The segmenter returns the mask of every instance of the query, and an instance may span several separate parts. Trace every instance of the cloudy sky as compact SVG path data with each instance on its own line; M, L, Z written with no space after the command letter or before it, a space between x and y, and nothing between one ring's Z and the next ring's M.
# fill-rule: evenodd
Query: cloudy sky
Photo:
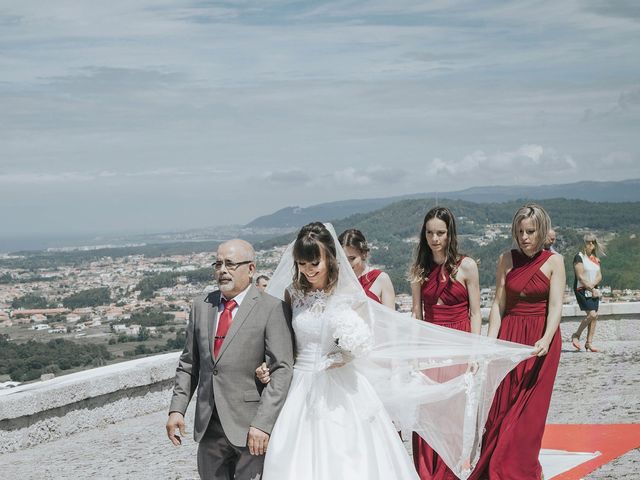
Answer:
M250 1L165 0L55 1L2 0L0 8L0 235L105 232L153 232L222 224L239 224L286 206L304 206L341 199L389 196L414 192L454 190L483 185L522 185L525 195L528 186L584 180L617 180L640 177L640 7L635 0L489 1L424 0Z

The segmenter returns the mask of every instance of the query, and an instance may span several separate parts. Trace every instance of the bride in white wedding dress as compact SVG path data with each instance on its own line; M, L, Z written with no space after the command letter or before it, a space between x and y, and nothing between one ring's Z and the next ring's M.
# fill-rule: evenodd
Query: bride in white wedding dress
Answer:
M428 441L460 478L467 478L478 456L482 430L495 389L507 372L531 354L531 348L447 329L410 319L368 299L353 273L331 227L316 222L303 227L284 255L269 285L268 292L286 300L292 307L292 322L297 349L292 382L286 401L271 434L264 465L263 480L359 480L419 479L392 421L402 428L416 431Z

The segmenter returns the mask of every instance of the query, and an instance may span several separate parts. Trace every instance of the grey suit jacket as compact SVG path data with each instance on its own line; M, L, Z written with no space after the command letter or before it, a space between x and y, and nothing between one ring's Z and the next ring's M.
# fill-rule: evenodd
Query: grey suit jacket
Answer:
M227 439L235 446L246 446L249 426L253 426L265 432L270 433L286 397L292 377L293 355L293 342L290 322L291 314L287 304L251 286L236 313L216 360L213 356L214 325L218 314L220 290L194 299L186 334L186 343L177 368L170 410L185 413L190 400L197 388L194 434L195 441L199 442L205 433L215 406ZM255 378L255 368L265 361L269 364L271 380L265 387Z

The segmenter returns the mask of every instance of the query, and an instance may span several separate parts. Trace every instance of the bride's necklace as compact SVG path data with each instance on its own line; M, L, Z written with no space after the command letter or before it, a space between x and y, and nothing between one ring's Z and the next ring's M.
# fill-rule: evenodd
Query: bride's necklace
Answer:
M320 292L327 293L325 289L326 288L316 288L308 290L308 293L313 293Z

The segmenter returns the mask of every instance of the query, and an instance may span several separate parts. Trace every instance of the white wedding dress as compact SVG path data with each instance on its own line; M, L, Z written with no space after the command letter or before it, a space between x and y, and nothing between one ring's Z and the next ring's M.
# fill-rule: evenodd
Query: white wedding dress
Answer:
M337 307L330 313L327 308L327 294L321 291L304 295L296 291L290 291L293 315L292 319L297 351L291 386L285 403L271 434L264 465L263 480L335 480L340 479L359 480L418 479L414 466L391 420L371 384L355 367L353 362L334 368L326 368L333 362L323 353L332 350L335 345L321 345L332 340L322 334L324 325L337 315L346 316L344 311L336 313L336 308L347 309L347 305Z

